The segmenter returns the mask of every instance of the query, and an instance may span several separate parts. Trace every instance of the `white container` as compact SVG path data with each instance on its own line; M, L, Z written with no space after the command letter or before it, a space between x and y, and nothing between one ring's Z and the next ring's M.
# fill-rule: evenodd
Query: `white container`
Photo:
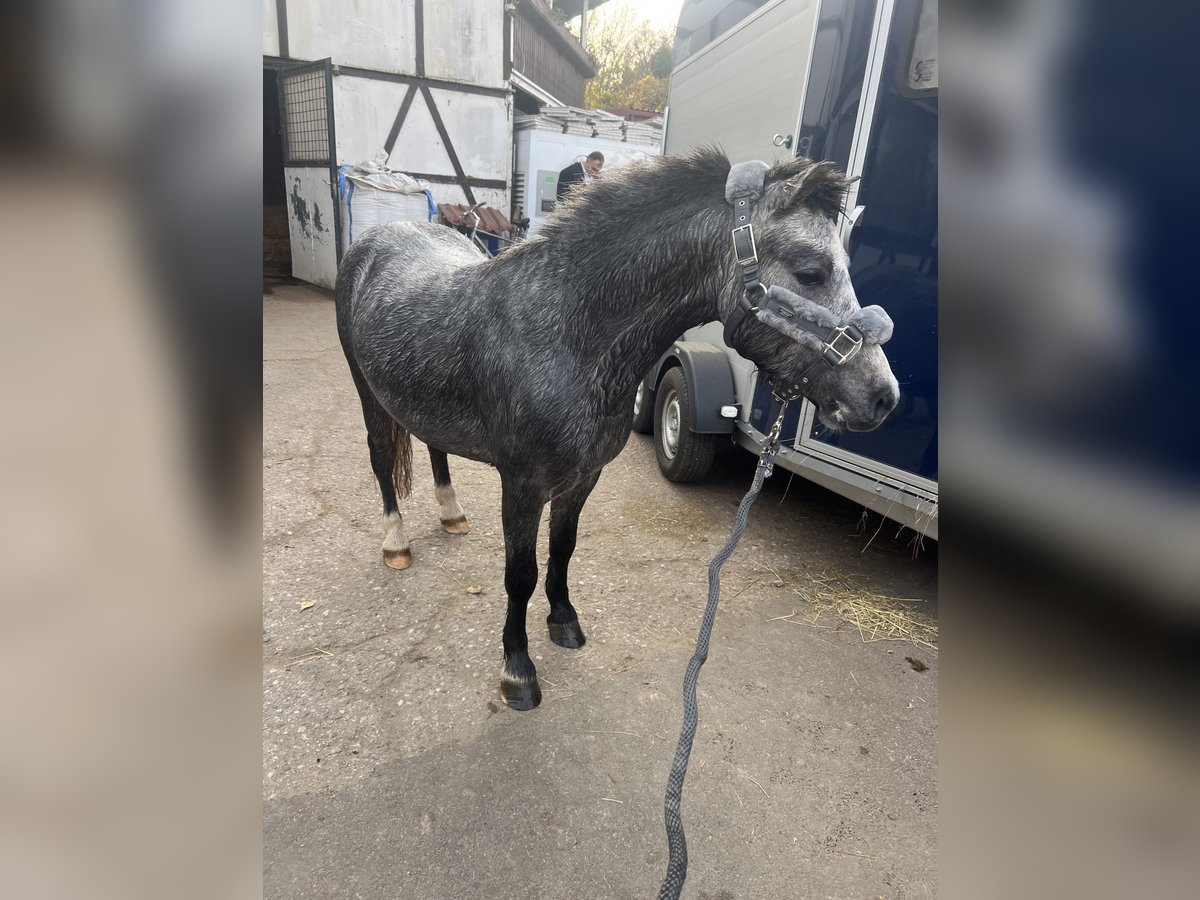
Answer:
M390 221L432 221L436 211L431 194L424 183L398 172L393 172L378 160L368 163L362 163L356 166L342 166L339 172L339 194L343 240L343 247L347 247L359 236L374 225Z
M518 116L515 121L516 167L521 196L514 195L514 205L519 204L531 221L529 233L533 235L556 202L557 177L561 170L598 149L605 157L604 170L610 171L637 159L660 154L662 119L639 123L626 122L619 117L599 110L583 110L570 107L544 107L538 115Z

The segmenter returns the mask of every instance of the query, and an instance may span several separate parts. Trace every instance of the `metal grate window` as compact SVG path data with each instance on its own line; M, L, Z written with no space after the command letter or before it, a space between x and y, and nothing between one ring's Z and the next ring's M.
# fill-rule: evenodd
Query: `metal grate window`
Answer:
M282 85L285 127L285 165L324 165L330 163L328 75L326 66L320 63L318 67L305 67L283 72Z

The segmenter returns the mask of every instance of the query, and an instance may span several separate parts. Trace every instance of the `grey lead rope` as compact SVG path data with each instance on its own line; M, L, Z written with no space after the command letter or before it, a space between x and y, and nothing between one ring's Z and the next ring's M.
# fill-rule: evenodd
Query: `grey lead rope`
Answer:
M708 570L709 588L706 606L696 641L695 651L688 664L683 681L684 716L680 735L668 780L664 806L664 814L669 853L667 871L658 895L658 900L678 900L686 877L687 865L687 848L681 816L682 789L698 722L698 709L696 695L699 672L707 658L711 632L717 610L720 588L720 569L734 551L747 525L750 508L758 497L765 480L771 474L787 404L785 400L767 438L750 489L741 501L735 517L735 525L727 543L711 561Z

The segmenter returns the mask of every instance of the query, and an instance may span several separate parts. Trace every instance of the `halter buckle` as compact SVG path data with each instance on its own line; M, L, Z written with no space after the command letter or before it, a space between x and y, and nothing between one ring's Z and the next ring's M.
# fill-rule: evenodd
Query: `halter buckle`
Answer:
M736 263L743 268L757 263L757 252L752 223L733 228L731 235Z
M839 366L843 364L859 352L863 344L863 334L855 325L849 324L835 328L834 337L826 343L823 352L824 357L831 366Z

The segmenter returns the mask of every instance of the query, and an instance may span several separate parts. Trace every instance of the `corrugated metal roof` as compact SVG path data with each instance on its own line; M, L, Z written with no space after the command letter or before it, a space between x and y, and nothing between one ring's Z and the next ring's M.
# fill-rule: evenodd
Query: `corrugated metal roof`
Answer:
M474 215L467 216L470 206L460 204L442 203L437 205L440 218L442 223L456 228L463 227L469 229L475 225ZM504 215L494 208L481 206L474 211L480 217L479 228L494 234L505 234L515 231L514 226Z
M597 137L643 145L657 146L661 141L664 120L660 117L639 122L627 121L619 116L603 110L589 110L573 107L543 106L537 115L515 116L514 129L519 132L530 128L551 133L560 133L584 137Z
M580 15L582 11L582 0L555 0L554 7L564 12L569 19L574 18ZM589 10L594 10L599 6L608 1L606 0L588 0L588 6Z

